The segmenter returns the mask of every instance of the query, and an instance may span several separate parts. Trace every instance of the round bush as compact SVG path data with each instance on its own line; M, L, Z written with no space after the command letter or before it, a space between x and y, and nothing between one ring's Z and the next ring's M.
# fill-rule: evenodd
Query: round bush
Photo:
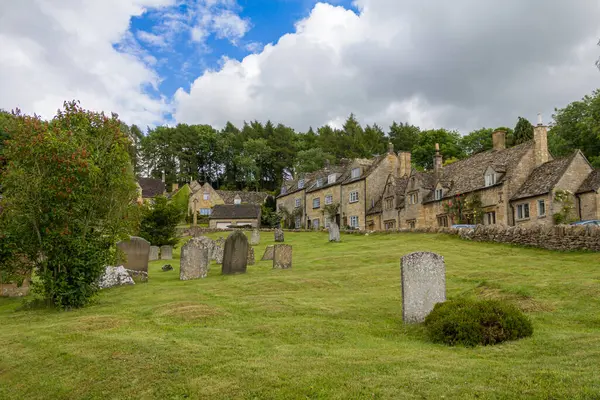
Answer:
M432 341L453 346L459 344L467 346L486 345L492 345L506 341L518 339L532 335L533 329L531 321L516 307L501 301L493 300L481 300L459 299L436 304L433 310L425 319L425 326L429 336Z

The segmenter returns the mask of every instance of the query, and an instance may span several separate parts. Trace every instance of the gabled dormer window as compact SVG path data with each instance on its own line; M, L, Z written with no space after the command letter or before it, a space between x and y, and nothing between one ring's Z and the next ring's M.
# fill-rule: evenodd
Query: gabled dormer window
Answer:
M485 175L485 186L487 187L495 185L497 181L497 175L493 168L490 167L486 170Z
M300 189L304 188L305 181L303 180L305 179L300 179L298 182L298 189Z
M316 184L317 187L321 187L323 184L323 180L324 179L321 178L317 179Z
M285 186L282 186L281 189L281 194L286 194L287 190Z
M351 177L352 179L359 178L360 176L360 168L353 168L351 171Z
M332 184L336 182L336 176L335 174L331 174L329 175L328 176L328 184Z
M441 200L443 196L443 189L441 188L439 188L435 190L435 200Z

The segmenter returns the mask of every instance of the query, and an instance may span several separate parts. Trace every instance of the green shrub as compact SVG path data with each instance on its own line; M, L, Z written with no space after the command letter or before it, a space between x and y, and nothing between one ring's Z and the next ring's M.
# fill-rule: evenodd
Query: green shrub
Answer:
M451 346L461 344L466 346L489 345L497 344L506 341L518 339L532 335L533 331L532 323L519 309L512 305L498 300L481 300L459 299L436 304L433 310L425 319L425 326L431 340L438 343L443 343Z
M188 207L189 197L191 193L191 190L188 184L185 184L172 196L171 201L178 209L182 216L182 221L188 214Z
M169 201L163 196L157 196L154 200L154 204L145 210L140 226L140 231L139 235L143 238L147 240L153 245L158 246L169 245L173 246L177 244L178 240L176 228L182 217L180 210L177 205Z

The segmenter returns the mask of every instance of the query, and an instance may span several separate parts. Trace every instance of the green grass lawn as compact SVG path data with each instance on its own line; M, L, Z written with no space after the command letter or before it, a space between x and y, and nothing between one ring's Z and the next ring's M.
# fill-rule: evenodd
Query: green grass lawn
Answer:
M45 310L19 311L20 299L0 299L0 399L228 399L497 398L584 399L600 398L600 253L562 253L492 244L474 243L443 235L407 234L359 236L343 235L341 244L329 244L325 233L286 233L286 242L293 245L294 263L292 270L272 270L271 262L258 262L244 275L220 276L220 266L213 264L207 279L179 282L178 258L170 262L176 270L162 273L163 261L151 263L149 283L103 291L95 303L85 309L68 312ZM534 322L533 337L492 347L452 348L428 342L422 327L402 325L399 259L402 255L416 250L436 251L446 258L448 297L471 296L507 299L524 309ZM262 243L254 249L258 261L266 244L272 244L272 233L262 233Z

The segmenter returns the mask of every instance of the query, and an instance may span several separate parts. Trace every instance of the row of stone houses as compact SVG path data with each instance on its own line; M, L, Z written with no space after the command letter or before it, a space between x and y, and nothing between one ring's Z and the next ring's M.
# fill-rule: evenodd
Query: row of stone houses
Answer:
M405 228L448 226L460 222L510 226L555 223L555 214L561 214L563 221L578 219L600 219L600 173L593 169L581 151L574 151L569 157L554 159L547 149L547 127L540 123L534 129L534 139L507 149L505 143L505 132L497 131L492 134L493 149L444 166L439 150L434 153L434 170L422 172L411 167L411 153L405 152L395 153L390 143L387 154L370 159L343 160L339 165L330 166L285 182L277 199L277 210L286 210L293 218L293 226L317 228L327 225L333 217L343 227L367 230L387 230Z

